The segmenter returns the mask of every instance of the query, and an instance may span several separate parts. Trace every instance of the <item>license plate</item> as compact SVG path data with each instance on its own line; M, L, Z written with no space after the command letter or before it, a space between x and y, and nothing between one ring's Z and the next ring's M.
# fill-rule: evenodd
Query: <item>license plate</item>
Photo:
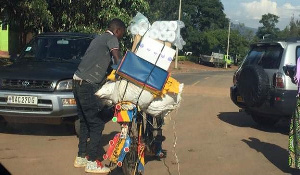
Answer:
M8 104L18 104L33 105L37 105L37 101L38 101L37 97L33 96L8 96L7 101Z
M241 96L237 96L237 102L244 102L243 98Z

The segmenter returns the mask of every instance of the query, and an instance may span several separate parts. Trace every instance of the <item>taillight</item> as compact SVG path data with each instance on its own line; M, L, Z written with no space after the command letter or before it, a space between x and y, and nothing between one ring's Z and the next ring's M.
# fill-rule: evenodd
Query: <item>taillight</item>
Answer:
M275 81L274 79L275 83L274 81L275 88L284 88L285 86L284 79L284 75L282 73L278 72L275 74Z
M241 71L236 71L233 76L233 85L236 85Z
M236 77L236 73L234 73L233 78L233 85L236 85L237 81Z

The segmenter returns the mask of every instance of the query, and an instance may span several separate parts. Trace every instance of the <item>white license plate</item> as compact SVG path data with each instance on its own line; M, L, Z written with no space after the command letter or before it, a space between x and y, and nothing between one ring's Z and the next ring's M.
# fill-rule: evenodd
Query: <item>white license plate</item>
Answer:
M9 95L7 99L7 103L10 104L18 104L33 105L37 105L37 101L38 101L37 97L33 96L13 96Z

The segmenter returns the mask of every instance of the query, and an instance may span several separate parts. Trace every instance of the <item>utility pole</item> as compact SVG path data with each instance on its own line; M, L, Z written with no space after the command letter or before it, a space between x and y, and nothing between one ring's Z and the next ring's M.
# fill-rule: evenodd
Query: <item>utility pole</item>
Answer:
M176 47L176 51L175 62L175 69L179 68L178 67L178 47ZM178 20L182 19L181 18L181 0L179 0L180 2L179 7L179 11Z
M227 60L229 56L228 53L229 55L229 50L230 38L230 34L231 22L229 21L228 35L227 51L227 53L225 59L225 69L227 69Z

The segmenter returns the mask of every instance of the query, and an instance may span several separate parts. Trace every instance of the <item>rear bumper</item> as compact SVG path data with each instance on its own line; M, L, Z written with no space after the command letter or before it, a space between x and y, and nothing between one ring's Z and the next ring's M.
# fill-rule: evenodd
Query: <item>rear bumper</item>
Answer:
M237 96L239 96L239 94L236 86L232 86L230 89L230 93L231 99L235 105L236 104L239 107L245 109L251 113L255 113L267 115L280 116L285 116L287 117L292 115L295 109L297 100L296 96L298 91L294 90L272 90L269 95L269 97L262 106L258 107L248 107L242 102L237 102Z
M0 91L0 115L5 116L12 116L35 117L40 117L57 118L77 116L77 112L76 105L63 105L62 99L73 99L74 97L72 92L36 92L16 91ZM7 95L25 96L36 96L38 99L38 105L25 105L7 104Z

